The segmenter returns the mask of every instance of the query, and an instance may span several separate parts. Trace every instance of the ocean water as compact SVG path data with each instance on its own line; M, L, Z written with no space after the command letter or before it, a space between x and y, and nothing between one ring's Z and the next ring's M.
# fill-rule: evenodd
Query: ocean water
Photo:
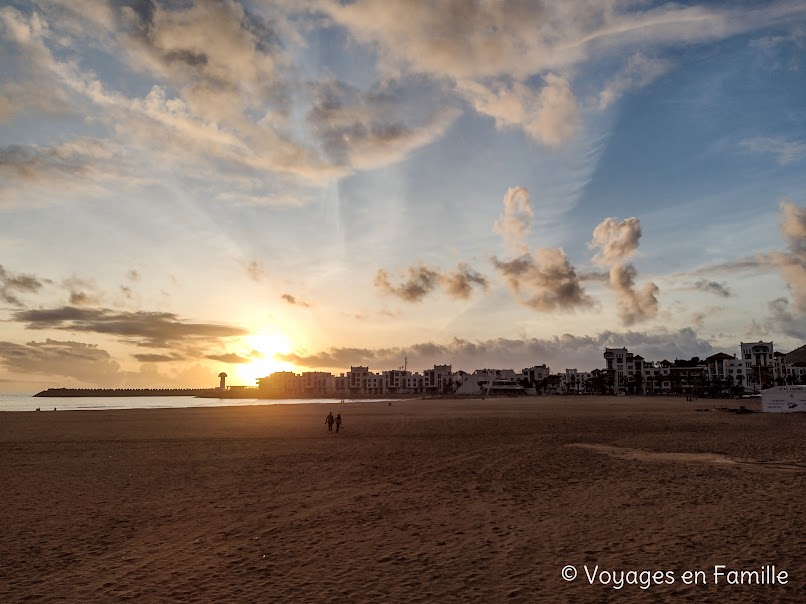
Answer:
M119 397L34 397L29 393L22 394L12 393L0 393L0 412L9 411L35 411L38 407L43 412L56 410L95 410L177 408L261 405L294 404L324 404L337 402L342 399L256 399L252 398L240 399L198 398L190 396ZM388 399L360 399L361 402L383 401ZM353 402L351 398L344 402Z

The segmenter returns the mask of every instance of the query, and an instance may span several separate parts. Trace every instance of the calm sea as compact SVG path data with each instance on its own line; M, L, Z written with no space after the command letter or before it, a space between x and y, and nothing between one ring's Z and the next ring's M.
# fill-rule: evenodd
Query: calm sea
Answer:
M197 398L188 396L122 397L60 397L56 398L34 397L30 394L0 393L0 411L34 411L39 408L43 411L53 411L54 407L58 410L96 410L174 408L231 406L318 403L322 404L337 402L342 399L233 399ZM360 402L373 402L362 398ZM352 402L350 398L344 402Z

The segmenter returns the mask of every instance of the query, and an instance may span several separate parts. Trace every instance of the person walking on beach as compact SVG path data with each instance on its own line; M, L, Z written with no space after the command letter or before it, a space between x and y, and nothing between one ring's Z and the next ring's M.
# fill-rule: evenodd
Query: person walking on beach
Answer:
M332 414L332 412L330 412L327 417L325 422L328 426L328 430L332 432L333 426L333 424L335 420Z
M335 419L336 430L337 434L340 430L340 427L342 423L342 420L340 414L337 414L336 418Z

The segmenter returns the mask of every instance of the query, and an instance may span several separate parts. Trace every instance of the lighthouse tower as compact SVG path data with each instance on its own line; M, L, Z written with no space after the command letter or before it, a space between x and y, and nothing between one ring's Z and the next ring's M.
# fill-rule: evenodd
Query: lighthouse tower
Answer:
M221 372L218 377L220 378L220 384L219 389L221 390L225 390L225 383L227 376L226 372Z

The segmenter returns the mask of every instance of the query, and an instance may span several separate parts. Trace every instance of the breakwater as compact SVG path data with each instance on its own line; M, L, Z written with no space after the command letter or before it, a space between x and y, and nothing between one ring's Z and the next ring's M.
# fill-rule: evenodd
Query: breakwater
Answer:
M197 389L165 388L121 389L64 388L50 388L33 395L36 397L127 397L150 396L209 396L221 391L216 388Z

